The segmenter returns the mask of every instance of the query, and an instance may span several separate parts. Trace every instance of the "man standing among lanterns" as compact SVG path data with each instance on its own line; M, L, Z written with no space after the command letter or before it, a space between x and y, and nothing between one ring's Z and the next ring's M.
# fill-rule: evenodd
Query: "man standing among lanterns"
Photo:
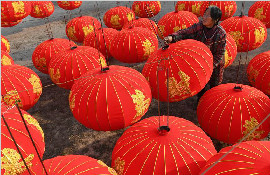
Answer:
M226 42L226 31L217 23L220 21L222 14L221 9L216 6L209 6L205 11L201 21L193 25L186 29L180 30L164 38L164 43L167 44L176 42L185 39L194 39L202 42L209 47L213 55L213 72L211 77L208 83L211 89L212 88L222 83L223 78L224 66L225 61L223 56L225 52ZM206 85L197 95L198 96L197 103L201 97L207 90Z

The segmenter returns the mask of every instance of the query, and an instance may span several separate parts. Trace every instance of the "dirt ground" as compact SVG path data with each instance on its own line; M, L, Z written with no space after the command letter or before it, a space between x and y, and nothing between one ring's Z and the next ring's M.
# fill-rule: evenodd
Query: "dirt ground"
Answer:
M40 99L34 107L27 111L38 120L44 132L45 136L46 150L42 159L48 159L56 156L70 154L77 154L86 155L104 161L107 165L111 165L111 154L117 140L122 134L124 129L116 131L106 132L92 130L85 127L74 118L69 108L68 97L69 91L54 85L44 88ZM87 15L102 19L105 12L118 4L124 6L131 7L134 1L125 1L117 2L107 1L101 2L89 1L85 1L79 9L74 10L69 13L63 9L59 8L55 2L55 11L53 15L49 17L47 21L43 19L36 19L29 16L16 26L9 28L1 28L1 34L5 36L9 41L11 45L11 50L10 54L14 60L16 64L27 66L36 72L39 76L44 87L53 83L49 76L40 72L33 66L32 59L32 54L36 46L42 42L49 39L48 30L51 31L54 38L67 38L65 32L65 19L70 19L70 13L72 18L82 15ZM259 48L248 53L238 53L238 54L233 64L225 70L223 83L229 83L236 82L236 78L240 56L242 56L239 72L239 78L238 82L244 84L249 84L245 73L248 61L258 54L269 50L270 41L269 36L265 43ZM191 121L198 125L196 113L196 108L195 104L197 96L186 99L180 102L170 103L170 115L181 117ZM152 19L157 21L165 14L174 10L175 2L173 1L166 2L162 0L161 4L162 8L160 13ZM158 115L158 104L157 100L153 99L148 111L142 119L145 118ZM138 71L142 70L144 64L124 64L112 59L111 64L116 64L131 67L135 66ZM160 103L161 115L167 115L167 103ZM216 149L219 150L227 145L213 139ZM254 2L249 1L245 3L245 15L248 15L248 9ZM239 16L242 2L240 0L237 4L238 8L234 16ZM266 31L270 36L270 28Z

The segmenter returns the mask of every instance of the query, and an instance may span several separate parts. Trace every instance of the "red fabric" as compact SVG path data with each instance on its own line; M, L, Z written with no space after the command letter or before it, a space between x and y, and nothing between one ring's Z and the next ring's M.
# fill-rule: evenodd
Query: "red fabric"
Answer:
M149 30L145 28L139 27L131 27L133 28L123 29L115 36L111 43L110 52L114 58L122 62L129 63L138 63L147 60L152 53L157 50L158 46L158 40L156 36Z
M40 96L42 92L42 85L40 80L37 74L32 70L26 67L17 65L9 65L7 66L2 66L1 69L1 90L2 100L8 105L14 105L16 101L20 100L19 101L18 104L21 109L27 110L34 106L39 99Z
M190 1L189 8L190 12L191 12L197 16L197 17L202 16L203 16L203 15L205 11L208 7L209 5L209 1Z
M39 174L43 171L34 171L34 168L41 168L41 165L38 156L32 143L29 136L19 112L16 107L10 109L2 103L1 106L1 115L3 115L20 150L29 168L31 173L35 174ZM23 162L7 128L2 118L1 119L1 174L29 174ZM24 118L38 151L41 159L45 150L44 134L37 120L33 117L23 110L21 110Z
M235 58L237 54L237 46L235 41L232 36L228 33L226 33L226 46L224 55L225 61L224 68L225 68L231 65L235 59Z
M270 51L269 51L258 54L257 56L256 56L249 62L247 70L248 79L251 84L251 85L265 93L265 94L270 95L270 55Z
M160 1L134 1L132 5L132 9L134 12L136 16L143 18L150 18L157 15L160 11L161 10L161 6Z
M12 65L14 64L14 62L11 56L6 52L2 50L1 51L1 66Z
M135 13L129 8L121 6L120 6L109 9L104 15L103 20L106 26L110 28L115 28L113 29L121 30L125 23L128 23L135 19Z
M26 1L1 1L1 22L14 22L20 20L21 20L29 15L31 11L31 3Z
M70 40L80 43L82 43L85 37L90 33L94 32L100 28L101 27L101 23L96 18L89 16L80 16L82 17L77 17L70 20L66 26L66 34Z
M133 175L137 174L146 175L154 174L161 175L192 174L197 175L201 169L209 158L216 154L216 151L210 138L198 126L187 120L173 116L169 116L169 125L170 131L165 133L164 135L160 135L158 130L159 124L159 118L157 115L152 117L148 118L141 121L128 128L118 140L112 153L112 167L121 175ZM167 116L160 116L160 125L167 125Z
M248 141L242 143L226 156L217 164L215 166L205 173L205 175L221 174L232 175L249 175L254 174L268 175L270 171L270 158L269 160L270 154L270 141ZM205 167L201 170L200 175L208 168L230 150L233 147L231 146L222 149L219 153L215 155L206 163Z
M64 49L72 47L76 45L75 43L66 39L57 38L53 38L43 42L36 47L32 55L32 61L37 70L41 71L43 73L48 74L48 66L50 61L52 57L60 51L64 50Z
M207 91L201 98L198 105L197 110L197 114L200 125L206 133L207 133L212 137L221 141L232 144L237 142L248 133L264 119L270 112L270 99L262 92L254 88L247 85L237 85L242 86L243 90L241 91L233 89L237 84L230 83L228 84L222 84ZM246 140L258 140L263 138L267 136L270 130L270 118L265 122L253 133Z
M12 27L20 23L22 20L20 20L13 22L9 22L1 21L1 27Z
M87 46L78 46L75 49L71 48L64 49L58 52L58 54L57 54L52 57L48 67L49 74L51 78L51 80L55 83L60 87L67 89L71 89L72 85L74 84L74 80L78 79L82 74L86 73L86 72L96 68L101 68L101 63L103 67L107 66L105 58L97 49Z
M58 6L63 9L68 10L73 10L80 7L82 3L82 1L57 1Z
M169 68L169 101L171 102L180 101L192 96L196 95L206 84L209 80L211 76L213 69L213 57L210 50L206 45L201 42L194 40L189 39L187 40L183 40L176 43L170 44L169 48L165 50L160 49L155 52L151 54L143 69L142 73L150 83L151 88L152 92L154 98L158 99L158 93L159 95L159 101L167 101L167 68ZM158 81L157 78L157 70L158 72ZM164 60L169 58L169 60ZM159 87L159 92L158 89L158 85Z
M199 22L199 20L196 15L192 14L191 12L185 11L180 11L176 12L170 12L166 14L159 20L158 25L160 30L158 30L159 37L163 39L165 37L179 30L188 28L189 27L198 22Z
M209 1L211 6L212 5L219 7L221 9L222 13L221 21L222 21L229 18L233 16L236 11L237 7L237 5L235 1Z
M32 1L31 4L31 11L30 16L36 18L44 18L48 17L53 14L54 10L54 6L52 2L50 1Z
M105 131L122 129L136 122L146 113L151 102L151 91L148 83L144 77L137 71L133 69L121 66L115 66L111 65L107 71L101 72L100 68L95 69L84 74L80 77L85 77L75 81L70 93L69 100L70 108L75 118L85 126L92 129Z
M270 2L268 1L258 1L256 2L250 7L248 12L248 16L251 17L255 18L261 21L262 22L264 23L267 28L270 28Z
M156 35L157 35L158 30L157 26L155 22L147 18L140 18L136 19L129 23L126 23L123 27L123 29L127 29L132 26L135 27L141 27L146 28L150 30Z
M97 30L95 33L93 32L87 35L84 40L83 43L84 46L90 46L95 48L99 50L104 56L108 57L111 57L111 55L109 51L110 45L111 47L111 42L115 37L115 36L118 32L117 30L110 28L104 28ZM105 43L104 41L105 39Z
M264 24L259 20L255 18L244 16L242 17L232 17L221 22L220 24L224 29L225 31L231 35L234 39L237 45L237 51L240 52L245 52L253 50L261 46L265 41L267 37L267 30Z
M10 52L10 44L8 40L7 41L7 37L6 39L2 34L1 37L1 52L2 50L8 53Z
M190 11L189 8L190 8L189 3L190 5L190 1L177 1L176 5L175 6L175 10L176 12L181 11Z

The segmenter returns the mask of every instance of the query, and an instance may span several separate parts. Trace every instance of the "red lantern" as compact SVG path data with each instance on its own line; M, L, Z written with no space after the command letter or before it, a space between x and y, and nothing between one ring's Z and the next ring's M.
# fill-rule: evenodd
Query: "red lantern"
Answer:
M233 37L236 43L238 52L245 52L253 50L261 46L265 41L267 37L267 30L265 26L262 22L257 19L245 16L241 16L243 17L232 17L221 22L220 24L225 30L228 33Z
M37 74L32 70L26 67L17 65L9 65L7 66L2 66L1 69L1 90L2 100L8 105L13 105L17 102L19 107L22 109L27 110L34 106L39 99L40 96L42 92L42 85L40 80Z
M37 154L24 124L20 114L17 108L8 107L2 103L1 106L1 115L3 115L16 142L30 172L34 174L40 174L40 172L32 170L37 167L42 168ZM10 134L4 121L1 117L1 174L28 174L27 168L25 166L22 159ZM22 110L21 111L24 119L34 142L40 156L42 158L45 150L44 133L37 120L26 112Z
M169 101L171 102L180 101L192 96L196 95L206 84L209 80L211 76L213 69L213 58L212 54L210 50L206 45L201 42L194 40L189 39L187 40L183 40L176 43L170 44L169 48L164 50L160 49L151 54L143 69L142 73L150 83L151 88L153 97L162 101L168 101L167 88L169 92ZM167 82L169 82L169 87L167 87ZM167 75L167 71L169 71L169 76Z
M97 49L87 46L76 46L71 48L60 51L59 53L52 57L48 67L49 73L50 76L52 81L60 87L67 89L71 89L72 85L74 84L74 80L78 79L81 75L93 69L107 66L106 61L104 57L101 53L99 53Z
M266 28L270 28L270 2L268 1L258 1L256 2L250 7L248 12L248 16L251 17L255 18L261 21L266 27Z
M209 1L190 1L190 2L189 6L190 4L189 10L198 17L200 16L204 16L203 15L205 11L208 7L209 5Z
M257 56L256 56L249 62L247 70L248 79L251 84L251 85L265 93L265 94L270 95L270 78L269 74L270 68L270 51L269 51L258 54Z
M103 20L106 26L110 28L115 28L113 29L121 30L125 23L127 23L135 19L135 13L129 8L121 6L120 6L109 9L104 15Z
M270 112L270 100L264 93L260 91L255 88L245 85L238 85L231 83L227 84L222 84L207 91L201 98L198 105L197 110L198 121L205 132L209 134L210 136L226 143L232 144L237 142L248 133L254 129ZM268 121L264 122L261 126L248 137L247 140L258 140L263 138L267 136L270 130L270 117Z
M68 10L73 10L80 7L82 3L82 1L57 1L58 6L63 9Z
M210 2L210 6L212 5L216 6L220 8L222 12L222 16L221 19L222 21L229 18L233 16L236 11L237 7L237 5L235 1L208 1Z
M111 41L115 38L115 36L118 32L117 30L110 28L104 28L97 30L95 33L93 32L87 35L84 40L83 45L86 46L90 46L95 48L103 54L104 56L111 57L111 55L109 51L110 45L111 45Z
M20 23L22 20L20 20L13 22L9 22L1 21L1 27L12 27Z
M2 50L1 51L1 66L12 65L14 64L14 62L11 56L6 52Z
M175 32L181 29L184 29L189 27L195 23L199 22L198 18L193 14L190 12L184 11L180 11L176 12L170 12L166 14L160 19L158 23L160 31L158 30L159 37L162 39L170 34Z
M31 6L30 2L24 1L1 1L1 21L10 22L14 22L20 20L21 20L29 15L31 10Z
M128 128L118 140L114 148L112 155L112 166L119 175L132 175L136 174L145 175L155 174L162 175L170 174L174 175L179 174L198 174L209 158L213 156L216 152L211 140L201 129L191 122L187 120L169 115L169 125L170 131L163 130L159 130L159 116L154 116L141 121ZM168 116L160 116L160 125L162 126L166 125Z
M122 62L129 63L135 63L142 62L148 59L148 58L153 52L157 50L158 46L158 40L156 36L149 30L145 28L139 27L131 27L127 29L122 29L119 33L115 35L115 39L111 42L110 52L114 58Z
M204 172L204 175L222 174L239 175L256 175L254 174L268 175L270 171L270 163L269 159L270 155L270 141L248 141L242 143L236 147L233 151L229 152L232 146L224 148L217 154L208 160L204 168L201 170L200 175ZM207 169L223 156L226 154L228 154L208 171Z
M54 6L52 2L50 1L33 1L32 0L31 5L32 3L30 16L36 18L44 18L48 17L53 14L54 10Z
M83 78L77 80L72 87L69 98L69 102L70 108L75 118L86 127L96 130L108 131L122 129L138 121L146 113L151 102L151 93L149 85L145 78L137 71L133 69L121 66L117 66L111 65L107 71L102 71L98 68L88 72L82 75Z
M69 48L76 45L75 43L66 39L56 38L52 38L50 39L45 41L38 45L35 49L32 56L32 61L34 65L36 68L37 69L43 73L48 74L48 66L50 61L52 57L53 56L58 53L58 52L67 48Z
M190 1L177 1L176 5L175 6L175 12L182 11L191 11L190 8Z
M10 52L10 44L8 40L2 35L1 36L1 52L2 50L8 53Z
M236 43L233 38L228 32L226 35L226 45L224 57L225 59L225 63L224 68L225 68L231 65L233 62L237 54L237 47Z
M159 1L134 1L132 5L132 9L135 13L136 16L143 18L150 18L157 15L160 11L161 9L161 5Z
M156 36L158 31L158 30L157 26L155 22L147 18L139 18L137 19L136 19L129 23L126 23L123 27L123 29L127 29L131 27L131 26L136 27L141 27L146 28L153 32Z
M77 17L70 20L66 26L66 33L69 39L76 42L82 43L85 37L89 34L93 32L94 32L100 28L101 28L101 24L96 18L89 16L80 16L82 17Z

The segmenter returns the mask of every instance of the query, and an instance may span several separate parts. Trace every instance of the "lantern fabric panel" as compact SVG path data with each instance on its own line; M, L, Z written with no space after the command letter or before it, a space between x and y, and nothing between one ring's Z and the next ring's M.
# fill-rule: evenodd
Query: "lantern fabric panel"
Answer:
M213 69L213 58L212 54L210 50L206 45L201 42L191 39L183 40L169 45L169 48L165 50L160 49L155 52L151 54L143 69L142 73L146 78L149 82L151 87L152 93L154 98L158 99L163 102L167 101L172 102L180 101L192 96L196 95L206 84L210 79ZM167 69L169 69L169 77L167 74ZM169 97L168 99L167 90L169 93ZM167 82L169 83L169 87L167 87Z
M139 18L137 19L136 19L129 23L126 23L123 27L123 29L127 29L131 27L141 27L146 28L153 32L156 36L158 31L158 30L157 26L155 22L147 18Z
M10 44L8 40L7 41L7 37L6 39L2 34L1 37L1 52L2 50L8 53L10 52Z
M191 12L197 16L198 17L203 16L203 15L205 11L208 7L209 5L209 1L190 1L189 6L190 6L189 8L190 12Z
M236 42L235 42L233 37L228 33L226 33L226 46L224 56L225 61L224 68L225 68L231 65L235 59L235 58L237 54L237 47Z
M20 23L22 20L18 20L14 22L10 21L12 22L1 21L1 27L12 27Z
M68 10L73 10L80 7L82 5L82 1L57 1L58 6L63 9Z
M219 7L221 9L222 13L221 21L222 21L231 17L234 15L237 9L237 6L236 1L209 1L211 7L211 5L213 5Z
M212 137L226 143L232 144L237 142L241 139L247 134L263 120L270 112L270 99L262 92L254 88L247 85L236 85L244 88L241 90L235 89L236 84L229 83L227 84L222 84L207 91L201 98L198 105L197 110L197 114L200 125L206 133L207 133ZM246 139L248 140L258 140L263 138L267 136L270 130L270 119L265 122L255 131Z
M12 65L14 64L14 62L11 56L6 52L2 50L1 51L1 66Z
M26 67L17 65L9 65L7 66L2 66L1 69L1 90L2 100L8 105L14 105L16 101L17 102L19 107L24 110L28 110L29 109L35 105L39 99L42 92L42 85L40 79L36 73L32 70Z
M182 11L190 11L190 4L189 6L190 2L191 1L177 1L176 5L175 6L175 12Z
M268 1L256 1L258 2L254 2L254 4L250 7L248 12L248 16L251 17L255 18L261 21L266 27L266 28L270 28L270 2Z
M270 51L266 51L268 52L264 52L257 55L249 62L247 69L247 75L248 79L251 84L251 85L265 93L266 95L270 95L270 55Z
M173 116L154 116L149 118L148 118L141 121L128 128L118 140L113 150L112 157L112 162L111 166L115 169L118 174L125 175L141 174L142 175L156 174L160 175L171 174L198 174L201 169L209 158L213 156L216 152L211 140L202 130L191 122L187 120ZM169 125L170 131L160 136L158 129L159 125L163 126L167 126L167 117L169 117ZM160 119L160 125L159 122L159 117Z
M14 22L20 20L21 20L29 15L31 11L31 2L23 1L1 1L1 23L2 21L7 22Z
M53 14L54 10L54 6L52 2L50 1L32 1L31 4L31 11L30 16L36 18L44 18L48 17Z
M150 18L157 15L160 11L161 10L161 6L160 1L134 1L132 5L132 9L134 12L136 16L143 18Z
M73 86L70 93L69 100L70 108L75 118L86 127L96 130L109 131L121 129L126 127L138 121L146 113L151 102L151 93L149 85L145 78L137 71L133 69L121 66L117 66L111 65L107 71L102 71L97 68L82 75L83 78L76 81Z

